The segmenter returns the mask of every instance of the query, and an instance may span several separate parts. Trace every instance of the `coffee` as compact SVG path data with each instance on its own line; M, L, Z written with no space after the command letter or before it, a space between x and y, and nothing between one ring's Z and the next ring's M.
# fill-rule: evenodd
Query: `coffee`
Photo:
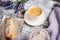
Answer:
M41 8L37 6L34 6L29 9L29 14L32 16L40 16L42 12L42 9Z

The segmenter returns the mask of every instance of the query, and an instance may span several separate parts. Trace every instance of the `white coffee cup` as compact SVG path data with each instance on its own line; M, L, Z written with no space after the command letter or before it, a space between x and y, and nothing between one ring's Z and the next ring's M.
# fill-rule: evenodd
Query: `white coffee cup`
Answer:
M43 11L41 7L37 6L31 6L28 11L28 15L30 20L35 20L36 19L41 15Z

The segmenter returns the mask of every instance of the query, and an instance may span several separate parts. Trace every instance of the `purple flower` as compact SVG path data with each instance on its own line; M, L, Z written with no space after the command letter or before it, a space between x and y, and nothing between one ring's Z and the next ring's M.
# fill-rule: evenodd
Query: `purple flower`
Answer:
M1 1L0 4L0 6L4 6L2 7L8 6L13 3L9 2L11 1L4 2L6 1Z
M24 5L21 3L20 5L19 3L18 10L20 10L24 9Z
M20 11L24 9L24 5L21 3L20 3L17 8L15 12L16 14L19 10Z

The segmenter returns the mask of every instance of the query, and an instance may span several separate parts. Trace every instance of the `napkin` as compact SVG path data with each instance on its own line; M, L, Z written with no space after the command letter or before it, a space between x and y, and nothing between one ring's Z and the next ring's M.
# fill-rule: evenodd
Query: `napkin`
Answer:
M55 4L55 6L50 15L49 18L50 25L49 26L47 29L50 34L51 40L60 40L60 30L59 32L60 28L60 6L59 8L60 5L59 4Z

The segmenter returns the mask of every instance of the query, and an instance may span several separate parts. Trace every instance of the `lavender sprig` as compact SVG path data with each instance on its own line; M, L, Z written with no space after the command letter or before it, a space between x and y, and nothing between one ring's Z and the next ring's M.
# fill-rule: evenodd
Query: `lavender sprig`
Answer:
M13 3L9 1L6 1L8 2L2 1L0 2L0 6L1 6L5 7L10 5L11 4Z
M22 11L24 9L24 5L21 3L20 3L17 8L15 12L16 14L18 11Z

